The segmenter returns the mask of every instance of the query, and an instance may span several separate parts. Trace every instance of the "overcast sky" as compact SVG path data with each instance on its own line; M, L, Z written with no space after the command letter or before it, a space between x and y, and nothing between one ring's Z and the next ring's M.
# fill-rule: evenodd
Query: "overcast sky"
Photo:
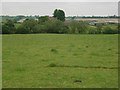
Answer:
M53 13L55 9L61 9L65 11L66 16L73 16L73 15L75 16L79 15L77 16L91 15L89 16L94 15L100 15L104 16L109 15L118 15L118 3L116 2L2 2L2 15L50 15L50 17Z

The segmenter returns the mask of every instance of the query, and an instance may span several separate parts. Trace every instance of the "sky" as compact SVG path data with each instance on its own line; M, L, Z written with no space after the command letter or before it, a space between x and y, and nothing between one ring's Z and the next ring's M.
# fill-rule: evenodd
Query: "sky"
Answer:
M2 15L9 15L13 16L18 15L41 15L39 16L47 15L52 16L55 9L60 9L64 10L64 11L67 17L68 16L94 16L92 15L97 16L103 16L114 15L118 15L118 2L107 2L108 1L106 0L106 2L31 2L32 1L34 1L32 0L31 1L27 2L16 2L12 1L14 2L3 1L2 4Z

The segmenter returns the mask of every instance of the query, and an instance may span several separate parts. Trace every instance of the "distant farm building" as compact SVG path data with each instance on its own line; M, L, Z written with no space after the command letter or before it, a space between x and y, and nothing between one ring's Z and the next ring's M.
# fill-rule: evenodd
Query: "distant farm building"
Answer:
M114 19L110 18L77 18L79 17L72 18L68 17L67 19L66 17L66 21L76 20L77 21L85 21L89 23L91 25L103 24L101 25L109 24L118 24L118 19L116 18L117 19L113 18Z
M19 23L23 23L27 18L23 18L17 21ZM39 20L36 18L32 18L37 21Z
M23 23L26 19L27 18L24 18L17 21L19 23Z

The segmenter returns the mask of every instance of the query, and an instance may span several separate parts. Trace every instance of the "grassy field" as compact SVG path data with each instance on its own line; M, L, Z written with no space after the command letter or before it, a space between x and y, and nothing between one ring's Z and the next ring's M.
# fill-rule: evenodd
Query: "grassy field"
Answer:
M65 34L67 35L62 34L58 35L59 34L31 34L21 35L17 34L19 35L3 35L3 44L2 49L3 57L2 55L3 61L2 60L3 66L3 82L2 80L3 87L23 87L50 88L101 88L105 88L109 87L111 88L118 87L118 53L119 55L118 48L118 35L75 35Z

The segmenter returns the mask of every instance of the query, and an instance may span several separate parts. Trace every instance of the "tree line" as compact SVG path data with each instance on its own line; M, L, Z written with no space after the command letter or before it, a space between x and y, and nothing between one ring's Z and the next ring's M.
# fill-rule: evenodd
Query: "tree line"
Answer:
M27 19L25 20L21 23L14 22L14 20L8 20L4 23L2 25L2 33L5 34L24 34L41 33L49 33L66 34L115 34L119 33L118 26L117 24L111 25L105 25L99 24L95 26L92 26L88 24L90 23L83 21L77 21L73 20L69 21L65 20L65 14L63 10L56 9L53 14L53 17L45 16L38 17L38 20L32 19Z

